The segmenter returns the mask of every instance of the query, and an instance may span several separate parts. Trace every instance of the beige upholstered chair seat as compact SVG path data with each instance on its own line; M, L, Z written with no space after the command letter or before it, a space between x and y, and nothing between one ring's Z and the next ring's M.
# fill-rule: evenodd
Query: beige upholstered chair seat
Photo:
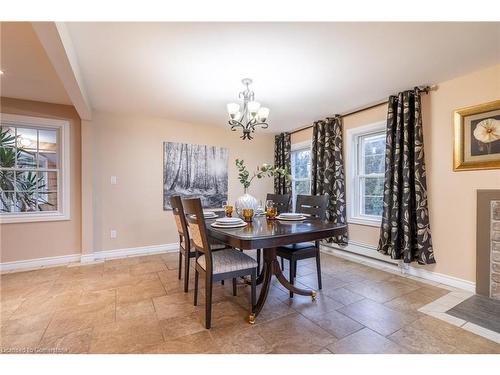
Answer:
M213 267L213 273L216 274L223 273L232 272L240 270L249 269L257 267L257 263L254 259L247 255L242 252L238 251L234 249L225 249L227 250L222 250L212 253ZM205 255L201 255L198 259L198 263L202 268L206 270L206 260Z

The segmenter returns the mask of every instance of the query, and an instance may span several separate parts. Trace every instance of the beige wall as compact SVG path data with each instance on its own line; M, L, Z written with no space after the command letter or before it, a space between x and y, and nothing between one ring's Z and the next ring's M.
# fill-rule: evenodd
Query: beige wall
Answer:
M453 148L453 110L500 99L500 64L455 79L438 84L438 90L423 96L422 103L424 130L425 154L427 174L430 220L434 247L437 264L423 267L428 270L475 282L476 189L500 188L500 170L453 172L452 164ZM351 128L366 125L386 119L386 106L382 105L378 107L344 118L344 132ZM351 240L375 246L378 244L379 228L350 224L349 231ZM308 130L292 135L292 143L303 141L313 134Z
M470 171L453 172L453 110L500 99L500 64L465 76L441 83L437 91L431 93L423 99L423 113L426 162L428 177L428 187L430 218L437 264L427 268L433 271L473 281L475 280L476 189L493 188L500 188L500 170Z
M93 169L94 181L94 251L176 243L178 238L171 212L163 210L162 190L163 186L162 166L163 160L162 148L165 141L213 145L229 148L229 200L232 202L244 192L238 180L234 160L238 158L244 159L250 170L265 162L273 164L274 154L274 135L258 132L252 141L244 141L239 138L240 132L232 132L226 127L213 127L183 123L160 118L140 116L121 116L104 113L94 113L93 120L89 122L83 121L83 128L92 132L94 163ZM260 199L265 199L265 194L273 190L273 179L265 179L254 182L249 192ZM110 239L110 229L117 229L117 239ZM117 176L117 185L110 185L110 176Z
M73 106L52 104L7 98L0 98L0 112L5 113L66 120L70 121L70 136L71 198L70 207L72 219L63 221L4 224L0 225L0 262L6 262L75 254L79 254L81 250L81 203L80 142L80 119Z

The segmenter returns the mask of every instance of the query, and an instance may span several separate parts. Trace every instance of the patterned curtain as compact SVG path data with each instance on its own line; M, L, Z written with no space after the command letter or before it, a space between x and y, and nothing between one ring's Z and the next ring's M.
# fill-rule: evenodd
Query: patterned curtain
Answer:
M291 173L291 135L288 133L282 133L275 136L275 158L274 163L275 167L280 168L287 168ZM274 176L274 186L275 194L291 194L291 182L282 176Z
M426 173L425 168L421 110L420 90L416 89L405 91L389 98L386 139L384 196L383 213L378 251L384 254L390 255L392 259L404 259L405 264L416 260L419 264L431 264L435 262L432 244L427 203Z
M327 217L331 222L341 224L346 224L345 182L344 176L342 126L342 120L340 116L336 116L322 121L315 122L313 126L312 152L311 171L311 193L317 195L328 194L329 198L327 213ZM347 244L348 239L347 226L345 232L333 238L329 238L327 242L334 242L343 244Z

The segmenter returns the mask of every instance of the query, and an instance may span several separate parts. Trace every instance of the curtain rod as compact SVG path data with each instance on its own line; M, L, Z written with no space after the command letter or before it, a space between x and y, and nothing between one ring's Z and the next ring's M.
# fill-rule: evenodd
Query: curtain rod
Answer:
M343 114L339 115L341 117L345 117L361 112L380 106L388 103L388 99L385 99L369 105L356 109L352 110ZM418 88L420 92L427 94L431 91L433 91L437 90L437 85L433 85L429 86L419 86L415 88ZM313 125L309 125L297 129L293 131L289 132L289 134L293 134L313 127Z

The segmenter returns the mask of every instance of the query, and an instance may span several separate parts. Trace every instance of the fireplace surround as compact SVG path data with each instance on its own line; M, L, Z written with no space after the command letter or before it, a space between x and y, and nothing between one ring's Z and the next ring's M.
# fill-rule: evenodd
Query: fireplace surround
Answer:
M477 216L476 249L477 253L476 262L476 293L496 300L500 300L500 189L490 190L477 190Z

